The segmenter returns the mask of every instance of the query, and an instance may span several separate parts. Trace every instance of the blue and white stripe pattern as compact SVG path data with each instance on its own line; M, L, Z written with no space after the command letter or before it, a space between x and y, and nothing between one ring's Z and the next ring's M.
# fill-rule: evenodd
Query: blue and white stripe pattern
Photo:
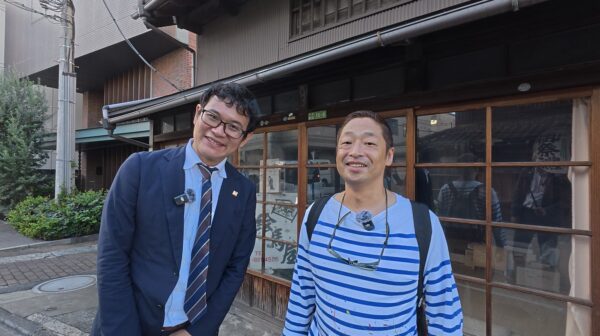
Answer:
M377 270L369 271L348 265L333 257L326 249L337 220L340 203L332 197L325 206L309 243L304 223L301 231L295 268L283 335L416 335L416 298L419 263L419 253L414 229L410 201L397 194L397 202L388 209L388 219L390 227L389 241ZM448 250L441 226L436 216L431 213L432 233L430 248L425 267L425 293L426 311L429 327L429 335L462 335L463 319L461 306L449 259ZM340 255L362 262L373 262L378 259L385 236L385 211L374 216L375 230L367 231L356 221L353 215L347 216L336 232L332 246ZM342 206L342 215L351 210Z

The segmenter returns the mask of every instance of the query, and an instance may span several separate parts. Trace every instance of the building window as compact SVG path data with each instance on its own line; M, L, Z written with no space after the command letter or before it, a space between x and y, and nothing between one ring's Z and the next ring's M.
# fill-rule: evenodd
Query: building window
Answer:
M290 25L291 23L290 32L291 37L296 37L309 32L313 32L325 27L335 26L337 24L369 14L406 2L406 0L291 0L290 5Z
M272 96L264 96L262 97L258 97L256 100L259 107L259 112L256 118L260 118L266 116L271 115L273 110L272 103Z
M256 219L256 239L249 266L250 270L291 281L297 251L298 203L298 130L290 130L255 134L239 152L239 161L240 171L255 184L257 192Z
M350 79L343 79L330 82L317 84L309 87L309 100L308 104L309 108L315 108L338 104L351 101L351 83Z
M188 112L183 112L185 113L180 113L176 115L175 116L175 130L180 131L190 129L192 128L192 114Z
M161 118L161 124L160 122L161 128L160 133L169 133L174 132L175 129L174 124L174 117L173 115L169 115Z
M181 131L190 130L192 127L192 112L182 112L182 113L166 115L161 117L159 121L159 129L157 134L163 134L176 132Z
M353 84L352 93L353 100L371 99L376 97L380 97L398 95L404 92L404 83L405 79L404 72L404 68L400 67L392 67L380 71L361 74L353 77L352 80Z
M458 287L462 299L466 334L485 335L486 316L480 313L489 307L493 321L492 334L540 334L573 335L569 321L588 317L589 277L579 275L584 273L590 259L590 223L586 216L589 199L589 100L579 98L514 104L485 105L478 108L416 113L415 193L417 200L427 203L439 217L447 238L451 261ZM515 322L521 320L514 311L527 320L537 322L524 324ZM486 289L483 285L488 285L492 296L486 297Z
M392 130L395 157L384 177L386 187L400 194L426 204L438 215L445 233L465 319L465 334L486 335L486 326L491 325L491 334L548 335L590 334L589 327L582 327L583 333L575 332L573 321L591 319L591 280L589 269L591 257L591 160L590 152L595 150L590 142L591 101L588 97L554 99L549 96L513 101L505 100L488 103L388 111L381 113ZM344 190L345 182L337 172L335 162L336 139L341 120L320 120L269 128L254 136L239 152L239 169L255 183L257 191L257 222L256 243L250 264L251 274L276 281L290 281L297 249L298 235L307 206L318 198Z
M273 102L273 113L280 114L284 114L292 112L297 112L300 106L300 98L299 91L296 89L287 91L274 95Z
M403 83L404 71L403 67L393 66L373 72L354 75L354 76L321 83L308 84L308 109L317 109L347 103L353 101L367 100L376 98L389 97L401 94L404 90Z

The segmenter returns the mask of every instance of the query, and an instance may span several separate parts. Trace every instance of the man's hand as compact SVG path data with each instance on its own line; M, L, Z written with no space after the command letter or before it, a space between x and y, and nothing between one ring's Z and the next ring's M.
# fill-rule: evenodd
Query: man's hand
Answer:
M191 336L191 335L188 331L184 329L181 329L169 335L172 336Z

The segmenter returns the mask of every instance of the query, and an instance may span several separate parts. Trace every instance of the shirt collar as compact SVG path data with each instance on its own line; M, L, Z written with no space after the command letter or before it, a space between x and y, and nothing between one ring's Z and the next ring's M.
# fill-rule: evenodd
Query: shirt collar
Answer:
M184 170L193 168L195 166L199 163L203 163L201 159L200 159L195 151L192 146L193 140L194 139L190 139L187 144L185 150L185 159L183 167ZM225 158L215 166L210 168L217 168L219 175L223 178L227 178L226 170L225 165L227 158Z

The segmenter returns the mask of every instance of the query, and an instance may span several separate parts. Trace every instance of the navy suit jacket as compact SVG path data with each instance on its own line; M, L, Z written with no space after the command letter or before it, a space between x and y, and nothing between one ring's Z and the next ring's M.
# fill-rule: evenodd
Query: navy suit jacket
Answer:
M116 176L104 205L98 245L97 271L98 275L99 308L91 335L118 336L159 335L164 319L164 307L177 281L182 255L184 205L175 205L174 197L183 193L185 186L183 166L185 158L185 147L150 152L141 152L133 154L124 162ZM242 283L254 244L256 231L255 222L256 193L254 184L227 162L226 167L227 178L223 180L215 213L213 217L210 240L210 254L207 281L207 313L196 323L186 329L193 335L215 335Z

